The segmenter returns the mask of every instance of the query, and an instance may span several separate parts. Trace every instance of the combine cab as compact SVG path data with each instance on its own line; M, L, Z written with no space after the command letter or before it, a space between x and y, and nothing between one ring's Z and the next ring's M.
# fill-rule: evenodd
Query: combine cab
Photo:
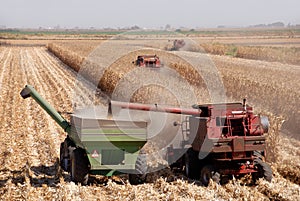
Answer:
M141 55L139 56L138 56L136 61L134 62L137 66L142 67L158 68L162 67L162 64L158 56L156 55Z

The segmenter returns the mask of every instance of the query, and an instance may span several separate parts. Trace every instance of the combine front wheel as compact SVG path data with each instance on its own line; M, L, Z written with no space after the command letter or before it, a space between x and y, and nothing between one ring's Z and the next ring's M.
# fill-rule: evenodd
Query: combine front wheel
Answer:
M194 179L198 179L199 177L199 168L200 168L198 156L198 152L195 151L191 148L189 148L185 154L185 159L184 157L185 163L185 173L188 178Z
M214 182L219 183L220 183L220 175L216 170L215 172L215 168L211 165L208 165L204 166L201 170L200 179L203 185L208 186L210 180L211 178Z
M267 181L271 182L272 178L272 170L269 164L266 163L259 159L255 159L254 161L254 165L257 171L257 172L252 174L252 175L254 182L260 178L263 178Z

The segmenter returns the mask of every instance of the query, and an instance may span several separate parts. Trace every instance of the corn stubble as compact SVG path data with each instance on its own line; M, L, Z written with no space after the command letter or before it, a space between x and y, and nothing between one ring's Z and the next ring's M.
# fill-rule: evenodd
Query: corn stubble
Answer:
M121 185L110 179L105 183L101 182L92 183L88 186L77 185L69 181L67 175L62 175L57 165L53 165L58 154L54 150L58 150L58 141L62 141L64 134L49 137L49 128L54 126L48 118L32 104L27 106L28 111L36 110L31 117L21 116L21 110L16 109L22 106L21 100L15 98L8 100L16 105L6 104L5 108L1 105L2 117L1 122L7 122L1 126L1 134L3 145L1 149L1 162L0 187L1 200L131 200L259 200L300 200L299 173L299 141L281 135L279 131L284 119L287 121L290 111L297 111L296 104L298 91L285 92L294 83L290 82L286 88L281 82L269 83L272 79L267 76L263 81L260 74L267 73L268 69L261 73L254 69L255 74L248 76L244 76L244 69L238 68L230 69L230 65L221 62L224 58L213 58L222 75L228 96L233 100L239 100L249 94L248 100L260 112L270 117L271 127L269 134L267 151L269 155L267 159L272 165L274 176L273 182L269 183L263 180L259 180L256 186L246 185L243 180L235 179L222 186L212 183L207 187L203 187L196 181L188 180L184 175L174 173L166 169L157 174L149 174L148 183L135 186L128 184L125 175ZM7 93L0 96L19 97L17 93L12 91L14 84L19 83L18 89L29 80L41 84L40 89L46 90L42 93L49 99L53 98L53 104L57 107L64 107L69 110L71 106L64 106L69 97L57 97L55 92L47 92L45 83L49 82L54 86L64 78L59 78L51 81L42 70L31 70L34 65L26 64L26 56L29 50L16 54L21 56L12 58L9 53L4 47L0 47L1 53L15 64L22 64L22 68L5 67L11 69L19 78L11 81L9 77L5 77L2 83L9 83L1 93ZM92 74L88 76L93 80L109 95L113 94L118 82L123 79L130 79L125 76L134 66L127 66L127 62L131 62L136 56L132 55L130 59L124 58L109 67L99 84L99 78L93 78ZM77 71L89 53L81 54L76 50L64 47L64 44L54 44L47 46L49 50ZM171 62L167 65L173 68L193 86L197 88L205 87L197 74L191 74L190 66L179 60L176 62ZM163 100L151 95L156 93L161 94L165 92L157 86L141 88L130 97L131 101L150 103ZM31 118L35 114L40 114L34 118L39 122L34 126L32 122L29 127L23 119L18 125L18 121L9 123L11 118ZM196 95L200 103L207 101L206 95L201 89ZM41 163L45 165L44 169L35 170L31 168ZM45 171L45 169L50 171L38 178L35 174L39 171ZM20 154L29 159L29 163L25 161L18 162ZM15 131L28 127L28 130L19 133L17 140ZM2 111L18 111L9 116ZM164 103L173 104L171 95ZM51 156L50 161L45 158L38 158L42 155ZM39 77L25 77L38 72ZM115 94L121 99L126 99L126 95ZM59 62L53 59L51 63L60 66ZM37 142L32 140L38 136L42 138ZM287 105L284 98L287 97L291 104ZM169 55L161 53L166 61ZM41 143L44 147L43 152L39 150ZM13 123L16 128L9 133ZM276 100L271 100L274 95L279 96ZM10 63L0 60L2 65ZM294 112L294 117L298 120L298 114ZM19 141L19 136L23 136L23 141ZM279 75L272 75L277 78L281 79ZM90 45L87 49L94 49ZM295 82L293 87L298 86ZM126 60L126 65L122 64ZM25 71L26 76L22 75ZM291 126L297 126L290 123ZM20 72L23 67L24 71Z

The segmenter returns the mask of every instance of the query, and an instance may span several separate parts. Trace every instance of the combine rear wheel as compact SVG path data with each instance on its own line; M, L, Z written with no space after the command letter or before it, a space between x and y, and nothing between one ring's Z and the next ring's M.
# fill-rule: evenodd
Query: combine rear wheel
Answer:
M254 165L257 171L257 172L252 174L253 181L256 182L259 178L263 178L267 181L271 182L272 178L272 170L269 164L266 163L259 159L255 159L254 161Z
M148 170L147 166L146 155L144 154L140 154L137 158L135 166L135 172L136 170L137 174L129 174L129 180L130 184L135 185L142 184L146 181L147 171Z
M212 165L205 165L201 170L200 179L203 185L208 186L208 185L210 181L211 178L214 182L215 182L219 184L221 179L220 180L220 175L215 169Z
M71 156L71 169L70 174L71 172L71 180L77 183L81 183L84 185L86 185L88 181L88 175L90 167L89 161L87 156L84 150L80 148L76 148L76 149L72 151Z

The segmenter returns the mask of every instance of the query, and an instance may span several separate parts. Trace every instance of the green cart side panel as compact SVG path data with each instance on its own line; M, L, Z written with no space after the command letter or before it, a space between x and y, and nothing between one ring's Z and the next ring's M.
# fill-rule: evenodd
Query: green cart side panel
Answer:
M98 142L84 142L87 148L87 152L91 165L91 170L104 170L108 169L123 170L135 170L135 164L140 148L146 143L143 141L141 142L126 142L128 143L117 142L119 143L116 147L114 143L108 142L103 142L100 147Z
M140 149L143 147L147 140L147 122L137 121L112 120L106 119L91 119L73 116L71 120L71 124L72 126L69 135L75 142L77 146L84 148L87 152L89 160L91 164L91 171L95 172L99 171L108 175L115 173L115 171L110 171L108 170L126 171L135 169L135 163Z
M103 152L96 156L98 157L92 156L95 154L88 154L89 159L91 164L91 170L112 170L125 171L134 170L135 168L135 163L137 159L138 155L138 152L137 152L133 154L124 152L123 156L122 154L118 155L115 153L112 155L106 155L104 154L108 154ZM104 150L108 152L111 150ZM118 159L122 159L119 162Z

